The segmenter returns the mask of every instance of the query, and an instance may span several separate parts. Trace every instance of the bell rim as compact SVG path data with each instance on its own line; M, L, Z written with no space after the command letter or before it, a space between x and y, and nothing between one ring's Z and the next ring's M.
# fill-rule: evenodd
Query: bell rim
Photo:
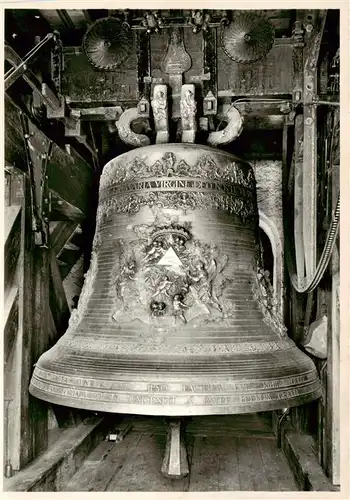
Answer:
M269 401L260 401L248 404L236 405L211 405L207 407L202 406L180 405L153 405L133 404L109 403L98 401L70 401L69 407L74 408L99 412L104 413L115 413L154 416L173 416L184 417L188 416L231 415L271 411L303 405L310 403L322 397L322 388L319 380L315 378L312 389L308 393L288 398ZM40 390L31 384L29 391L33 396L46 401L52 404L67 406L67 400L59 396L47 393Z

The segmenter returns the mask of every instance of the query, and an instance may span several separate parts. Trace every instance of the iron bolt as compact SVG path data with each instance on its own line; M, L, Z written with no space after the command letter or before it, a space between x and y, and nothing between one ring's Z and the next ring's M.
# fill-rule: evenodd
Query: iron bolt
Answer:
M311 33L313 29L313 25L311 24L307 24L305 28L308 33Z

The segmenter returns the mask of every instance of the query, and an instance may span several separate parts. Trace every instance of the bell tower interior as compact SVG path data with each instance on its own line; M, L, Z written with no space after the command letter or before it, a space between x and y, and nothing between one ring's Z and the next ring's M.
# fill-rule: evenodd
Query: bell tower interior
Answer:
M4 221L4 490L9 491L339 491L346 478L340 478L341 388L340 269L340 19L348 12L343 8L266 10L4 9Z

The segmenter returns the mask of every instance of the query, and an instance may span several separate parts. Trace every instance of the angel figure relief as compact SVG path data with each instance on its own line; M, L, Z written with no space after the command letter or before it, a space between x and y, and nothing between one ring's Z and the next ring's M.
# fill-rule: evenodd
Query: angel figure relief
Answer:
M121 246L118 271L113 283L115 287L117 298L117 303L118 305L117 310L113 316L114 320L123 311L127 311L132 308L135 303L135 301L140 302L140 298L136 284L137 280L137 262L133 251L126 252L124 247L122 244Z
M227 280L222 273L227 263L228 259L226 255L219 259L209 255L205 260L200 260L192 263L188 271L192 294L207 307L208 311L212 312L212 308L216 309L221 313L225 312L221 299L224 286Z

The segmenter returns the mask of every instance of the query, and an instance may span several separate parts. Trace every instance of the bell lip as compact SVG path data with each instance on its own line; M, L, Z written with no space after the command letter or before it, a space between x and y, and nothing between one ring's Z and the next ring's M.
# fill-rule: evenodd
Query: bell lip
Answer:
M188 143L165 143L163 144L154 144L137 148L126 152L116 156L110 160L106 164L105 162L104 168L111 163L124 157L131 156L138 156L147 151L154 150L164 150L164 152L170 152L173 150L194 150L202 150L214 153L220 156L225 156L229 158L233 159L240 163L247 165L251 167L251 164L245 160L233 154L228 152L211 146L205 145L196 144Z
M176 416L180 417L191 416L219 415L255 413L265 411L271 411L286 408L294 407L310 403L322 397L322 389L320 380L316 378L309 384L313 387L308 393L284 399L277 399L269 401L263 401L240 405L202 406L198 405L194 406L188 405L148 405L124 403L110 403L101 401L83 400L76 401L71 399L67 405L67 397L61 397L48 392L43 391L30 384L29 391L32 396L50 403L80 409L100 412L103 413L114 413L144 415L153 416Z

